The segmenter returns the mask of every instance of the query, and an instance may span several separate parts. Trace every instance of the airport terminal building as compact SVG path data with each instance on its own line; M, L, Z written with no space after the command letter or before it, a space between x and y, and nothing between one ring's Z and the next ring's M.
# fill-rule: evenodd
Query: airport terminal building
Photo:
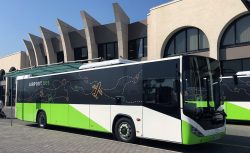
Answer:
M146 19L132 23L124 10L116 3L113 4L114 16L114 22L109 24L101 24L85 11L80 12L85 27L79 30L59 19L56 20L58 31L57 33L43 27L40 27L41 36L37 36L29 34L30 40L23 40L28 51L23 51L0 58L0 99L4 101L6 105L10 105L9 89L14 89L14 84L9 85L10 78L4 78L5 74L12 71L19 71L22 69L34 69L46 65L53 65L57 63L72 63L73 61L84 62L99 58L103 60L108 60L121 58L138 61L151 60L181 55L182 54L193 54L211 57L221 61L222 71L224 76L235 74L236 72L250 70L250 2L247 0L202 0L174 0L150 9Z

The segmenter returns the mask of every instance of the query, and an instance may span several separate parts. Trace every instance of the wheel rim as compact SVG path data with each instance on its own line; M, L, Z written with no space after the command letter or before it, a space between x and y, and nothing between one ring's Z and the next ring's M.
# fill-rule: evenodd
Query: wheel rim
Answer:
M39 123L40 127L44 127L45 125L45 118L44 114L41 114L39 118Z
M119 129L119 134L121 138L121 139L125 140L129 140L130 139L132 134L132 130L130 124L126 123L128 122L124 122L120 124Z

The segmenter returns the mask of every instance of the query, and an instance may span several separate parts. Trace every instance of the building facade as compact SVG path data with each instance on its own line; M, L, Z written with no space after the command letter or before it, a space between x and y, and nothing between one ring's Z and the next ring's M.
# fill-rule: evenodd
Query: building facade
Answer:
M196 0L175 0L151 9L148 15L148 53L148 59L156 59L184 54L195 54L212 57L221 61L223 75L232 75L239 71L245 71L250 70L250 26L249 1L245 0L226 0L222 1L214 0L208 0L204 1Z
M26 52L22 51L21 52L17 52L0 58L0 100L2 100L6 105L10 105L10 101L8 98L10 97L7 95L10 85L8 85L10 81L8 80L11 78L6 78L5 75L7 73L18 70L26 68L30 66L28 56Z
M27 67L35 67L47 64L60 63L74 61L89 60L99 58L106 60L121 58L139 61L144 60L151 60L181 55L182 54L193 54L211 57L221 61L223 75L232 75L239 71L245 71L250 70L250 15L249 10L250 2L247 0L187 0L174 0L150 9L147 19L130 24L130 19L122 8L117 3L113 3L114 17L115 22L103 25L85 11L80 12L85 27L79 30L59 19L55 20L59 32L55 32L40 26L41 37L29 34L30 40L23 40L27 50L27 59L23 58L27 62L24 67L19 66L9 65L3 68L5 71L14 66L17 70ZM12 60L8 60L9 63L13 64ZM22 58L16 56L12 58Z

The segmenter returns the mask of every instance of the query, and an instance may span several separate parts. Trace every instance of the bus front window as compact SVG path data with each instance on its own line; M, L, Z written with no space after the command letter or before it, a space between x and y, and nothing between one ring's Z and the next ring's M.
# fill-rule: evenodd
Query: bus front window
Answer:
M220 80L219 82L220 74L220 69L218 61L203 57L195 57L190 56L188 57L184 57L184 61L183 65L184 69L183 74L183 97L184 101L183 106L183 110L184 114L191 118L202 125L201 123L211 119L211 125L203 125L205 129L209 129L214 128L215 125L217 126L218 124L213 124L213 119L218 111L221 105L220 94ZM223 113L219 113L220 116ZM221 125L223 125L221 121Z

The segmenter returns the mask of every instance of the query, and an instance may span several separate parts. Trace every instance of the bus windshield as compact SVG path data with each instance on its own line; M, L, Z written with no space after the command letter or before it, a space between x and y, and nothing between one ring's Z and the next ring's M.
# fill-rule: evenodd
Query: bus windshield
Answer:
M183 106L184 114L197 121L198 122L210 118L212 119L216 111L219 111L221 105L220 90L220 69L219 62L213 59L197 56L187 56L183 58Z

